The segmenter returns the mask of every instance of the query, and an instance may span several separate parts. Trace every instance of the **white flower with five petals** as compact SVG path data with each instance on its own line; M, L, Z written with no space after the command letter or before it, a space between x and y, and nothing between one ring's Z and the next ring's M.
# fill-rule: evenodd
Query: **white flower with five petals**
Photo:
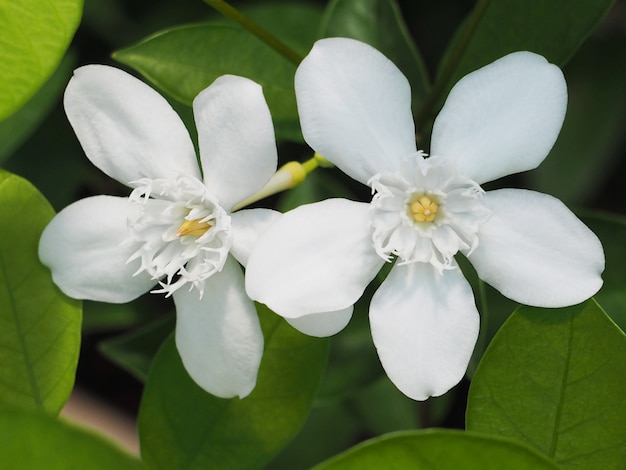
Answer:
M370 186L375 196L369 204L337 198L302 206L285 214L260 237L246 270L246 289L251 298L265 303L302 332L319 336L335 334L349 322L354 304L385 261L397 260L372 299L369 312L372 336L383 367L396 386L409 397L420 400L445 393L463 377L478 335L479 319L471 289L454 259L458 252L467 257L481 278L511 299L531 306L556 307L576 304L590 297L601 287L604 256L600 241L559 200L547 195L520 189L485 191L479 185L509 174L536 168L547 155L558 136L566 111L567 91L562 72L542 57L529 52L513 53L464 77L455 85L434 124L429 157L417 150L408 81L395 65L372 47L351 39L335 38L318 41L297 70L295 84L302 130L307 143L352 178Z
M43 231L39 248L40 258L51 270L55 283L70 297L114 303L128 302L159 285L155 291L173 295L177 313L176 344L185 368L196 383L209 392L221 397L247 396L254 387L263 350L263 336L253 302L245 294L243 273L237 262L245 264L258 234L279 215L272 210L258 209L230 212L235 205L263 187L276 170L277 156L272 120L260 86L247 79L234 76L222 76L196 97L193 103L202 167L201 173L193 143L182 121L163 97L142 82L121 70L102 65L89 65L76 70L65 91L64 104L67 116L88 158L106 174L132 189L130 197L97 196L80 200L61 211Z

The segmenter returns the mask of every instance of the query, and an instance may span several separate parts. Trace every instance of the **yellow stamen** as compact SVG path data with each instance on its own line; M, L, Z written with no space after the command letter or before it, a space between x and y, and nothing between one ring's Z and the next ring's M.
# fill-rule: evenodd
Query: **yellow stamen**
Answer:
M411 201L409 207L411 215L416 222L432 222L436 217L439 207L435 199L427 195L423 195Z
M186 220L179 228L176 235L180 237L185 236L200 236L207 232L211 228L211 224L201 219L196 219L192 220Z

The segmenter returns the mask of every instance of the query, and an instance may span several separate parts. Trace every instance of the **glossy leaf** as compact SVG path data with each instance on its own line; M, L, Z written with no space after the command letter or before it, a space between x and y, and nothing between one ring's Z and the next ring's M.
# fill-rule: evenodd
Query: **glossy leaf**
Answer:
M196 95L221 75L230 74L245 76L262 85L265 97L271 110L277 135L301 140L298 122L293 81L295 70L294 65L250 33L237 26L218 24L198 24L170 29L157 34L135 45L114 53L115 59L134 68L167 94L184 103L191 104Z
M0 76L0 121L17 111L43 84L50 76L60 62L68 47L81 19L83 0L57 0L53 2L41 0L22 0L18 2L9 0L0 0L0 7Z
M3 468L15 470L31 470L35 469L58 470L138 470L143 468L140 462L106 440L97 435L48 417L36 414L0 411L0 462Z
M314 3L258 3L247 5L242 5L241 11L249 18L272 34L304 57L310 50L317 34L322 16L322 8Z
M549 193L569 204L583 204L604 193L605 187L604 182L618 162L620 154L616 150L623 137L626 115L626 42L606 39L586 43L564 69L568 87L568 108L564 123L558 139L548 158L537 169L524 175L533 189ZM562 176L567 170L567 177Z
M18 111L10 117L0 122L0 163L15 150L19 147L42 121L61 97L62 92L69 79L75 61L73 57L67 56L52 76L34 96Z
M616 0L579 0L574 9L569 0L499 0L495 1L481 0L466 22L462 25L454 40L450 44L448 50L440 66L440 74L445 68L452 67L446 89L449 90L461 77L514 51L527 50L543 55L552 63L563 66L595 27ZM461 50L462 54L459 61L453 65L451 61L457 50ZM447 90L442 96L447 96Z
M593 299L576 306L553 310L523 307L516 311L495 336L478 367L470 388L466 418L468 430L512 438L531 446L556 461L565 469L621 469L626 461L626 403L624 399L626 370L626 336L607 316Z
M418 109L429 88L428 75L419 52L412 40L405 24L399 7L395 0L333 0L328 5L320 29L320 36L325 37L347 37L360 40L373 46L387 56L407 77L411 85L413 109Z
M273 313L259 307L260 317L265 338L265 349L256 387L246 399L220 399L206 393L191 381L182 366L172 338L166 342L155 360L147 382L139 417L139 426L142 456L149 468L162 469L182 468L186 469L261 468L296 436L306 419L326 361L328 341L302 335Z
M104 341L99 344L99 349L104 355L142 381L146 380L153 360L163 342L169 337L175 326L175 316L169 315L158 319L138 329Z
M0 325L0 409L12 407L44 411L51 414L58 413L68 398L73 387L80 345L81 307L79 302L67 297L53 284L49 270L40 263L38 256L38 245L40 234L54 213L47 201L29 182L0 169Z
M430 430L428 431L398 432L367 441L330 460L315 467L314 470L377 470L381 469L400 470L408 469L415 470L500 470L504 468L508 470L557 470L557 466L546 458L527 447L506 439L459 431L443 430Z
M626 257L626 217L616 215L612 216L604 214L590 214L582 215L581 220L598 236L604 248L606 261L605 270L602 276L604 284L600 291L596 294L595 298L622 330L626 332L626 269L624 269L624 261Z

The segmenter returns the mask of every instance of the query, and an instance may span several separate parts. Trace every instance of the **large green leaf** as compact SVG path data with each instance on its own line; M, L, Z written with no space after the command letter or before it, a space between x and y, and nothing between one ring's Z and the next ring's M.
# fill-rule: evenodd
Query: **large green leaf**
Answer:
M388 57L407 77L411 85L413 109L418 109L424 98L429 88L428 76L421 57L408 32L399 8L395 0L334 0L329 3L320 27L320 36L325 37L347 37L357 39L372 45Z
M80 339L81 312L80 303L63 295L53 283L48 269L41 264L38 258L38 242L42 230L55 213L42 195L29 182L0 169L0 325L0 408L15 407L40 410L53 414L57 414L67 400L73 386L79 351Z
M606 261L605 270L602 276L604 284L600 291L596 294L595 298L622 330L626 332L626 269L624 269L624 260L626 260L626 218L622 216L611 216L603 214L586 214L581 217L582 221L598 236L604 248Z
M552 310L524 307L516 311L495 336L478 367L470 388L467 411L467 429L516 439L533 447L550 457L567 469L622 469L626 463L626 336L606 315L593 299L576 306Z
M442 97L446 96L448 91L461 77L514 51L526 50L541 54L551 62L561 66L566 63L610 8L615 0L578 0L574 8L570 0L480 0L475 10L463 25L450 45L440 67L438 80L446 74Z
M548 158L536 170L524 174L534 189L551 194L569 204L583 204L604 193L605 189L604 181L611 173L620 155L616 149L623 138L626 116L626 41L610 38L586 43L564 69L568 87L568 109L560 135Z
M60 98L61 93L68 81L75 61L74 56L67 56L52 76L34 96L18 111L13 115L0 123L0 162L4 161L13 151L21 145L43 120Z
M237 26L221 24L198 24L170 29L157 34L135 45L115 53L115 59L134 68L169 95L186 104L191 104L196 95L221 75L232 74L247 77L262 85L279 136L301 139L297 114L293 81L296 66L290 62L250 33Z
M256 387L246 399L219 399L205 392L193 383L184 370L172 339L167 341L156 358L148 378L139 416L139 427L142 457L148 466L158 469L219 469L260 468L293 439L303 425L308 414L326 361L328 341L302 335L277 316L260 307L259 312L265 339L265 349Z
M46 416L28 413L0 411L0 466L5 469L18 470L36 470L40 469L53 470L138 470L143 468L140 462L97 435L82 430Z
M0 0L0 65L0 121L15 112L37 91L50 76L59 63L69 45L81 18L83 0L22 0L18 1L8 0Z
M100 351L112 361L125 369L139 380L143 381L147 379L152 362L163 342L169 337L175 326L175 319L173 315L161 317L135 330L113 338L102 341L99 345Z
M357 446L350 450L315 467L314 470L377 470L381 469L392 470L502 470L557 470L557 466L536 452L511 440L466 432L446 430L431 430L427 431L400 432L373 439Z

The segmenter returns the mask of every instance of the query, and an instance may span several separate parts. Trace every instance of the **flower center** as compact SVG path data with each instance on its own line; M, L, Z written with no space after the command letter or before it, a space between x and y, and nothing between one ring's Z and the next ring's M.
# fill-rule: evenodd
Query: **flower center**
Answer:
M213 196L209 194L203 183L195 178L185 177L168 179L144 179L134 182L137 186L129 197L131 206L128 221L130 234L129 243L134 244L135 250L127 262L139 259L141 264L136 274L146 271L160 284L161 288L152 292L165 293L169 296L184 285L189 284L189 289L196 288L202 296L205 280L223 268L232 243L230 217Z
M483 191L477 183L465 176L459 174L453 162L437 156L426 159L421 151L405 159L399 172L377 174L369 181L374 193L371 205L371 220L373 245L377 252L384 260L391 261L391 255L399 256L401 263L426 262L441 270L456 266L453 256L460 251L468 255L478 246L478 230L491 213L482 203Z
M409 203L408 207L412 218L417 222L431 222L435 220L439 206L434 196L424 195L420 196L414 196Z
M177 237L188 236L201 236L207 231L211 228L211 224L201 219L196 219L192 220L185 220L176 233Z

